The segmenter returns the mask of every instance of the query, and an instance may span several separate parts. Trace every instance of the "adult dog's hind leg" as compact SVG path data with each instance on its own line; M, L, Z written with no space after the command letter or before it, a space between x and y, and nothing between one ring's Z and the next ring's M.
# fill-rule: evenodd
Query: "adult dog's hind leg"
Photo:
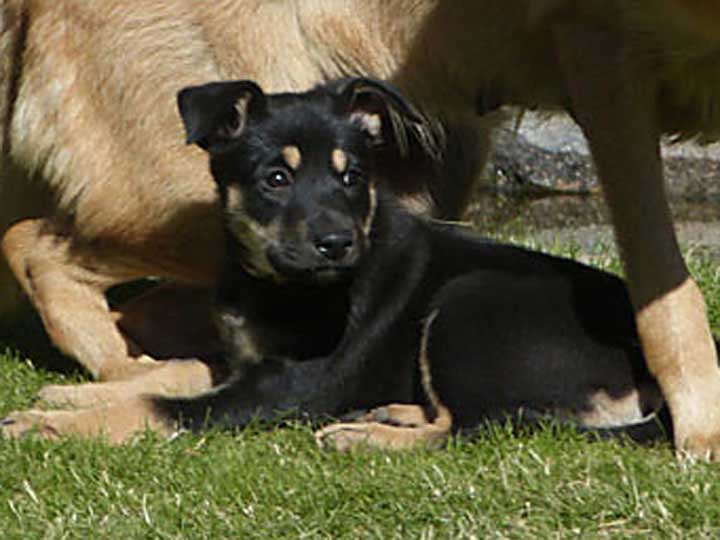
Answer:
M37 396L40 405L67 408L86 408L120 402L134 396L149 394L168 397L191 397L208 391L225 377L225 370L216 364L194 359L170 360L160 363L157 368L130 378L106 382L71 385L48 385L42 388Z
M702 294L688 273L679 251L664 188L658 141L659 128L655 116L655 90L649 76L638 77L632 64L632 37L626 43L598 28L584 27L571 20L557 25L556 34L559 56L570 92L573 112L588 138L611 213L635 309L638 330L649 369L658 380L672 415L677 449L687 451L694 455L720 459L720 373Z
M194 358L209 359L217 357L220 353L220 344L214 321L214 291L210 288L174 283L162 283L154 286L145 292L128 300L113 308L113 314L122 333L143 351L156 359Z
M52 221L43 219L28 219L13 225L2 238L2 249L13 272L40 315L47 331L54 343L64 353L74 357L97 379L108 380L129 376L146 370L155 364L149 357L131 352L129 345L120 332L110 311L104 292L111 285L138 277L118 263L117 268L103 260L99 250L94 249L91 254L73 245L70 233Z
M143 351L155 359L167 361L158 363L156 368L132 377L112 382L71 385L48 385L42 388L37 396L44 405L59 406L87 407L116 401L141 392L173 396L193 395L209 390L217 379L221 378L220 370L213 366L220 366L219 353L220 347L213 322L212 307L212 293L206 288L167 283L154 286L149 290L123 303L111 312L131 350Z

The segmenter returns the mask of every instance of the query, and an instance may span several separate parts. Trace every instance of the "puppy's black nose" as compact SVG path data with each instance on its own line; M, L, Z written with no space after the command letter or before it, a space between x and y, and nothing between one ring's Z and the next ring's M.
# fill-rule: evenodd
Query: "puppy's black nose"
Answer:
M352 247L354 239L351 232L343 232L339 233L332 233L324 236L316 241L315 244L317 251L324 256L324 257L333 261L337 261L343 258Z

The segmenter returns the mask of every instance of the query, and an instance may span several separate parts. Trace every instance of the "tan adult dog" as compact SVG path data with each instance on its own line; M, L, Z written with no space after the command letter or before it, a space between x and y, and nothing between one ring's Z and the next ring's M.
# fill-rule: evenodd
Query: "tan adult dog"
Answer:
M151 365L152 356L177 356L178 348L192 352L192 345L165 344L161 337L189 323L183 313L168 326L167 316L186 304L193 291L164 287L112 314L103 293L114 284L154 275L181 284L212 286L221 252L216 196L203 152L186 147L175 105L175 93L184 85L231 77L254 77L270 90L304 89L324 78L354 71L389 75L399 67L393 52L379 40L382 27L366 26L377 14L378 3L270 2L259 0L204 2L185 0L115 2L3 0L0 5L0 233L4 235L2 248L10 268L37 309L53 342L101 380L120 380ZM423 194L422 164L409 174L405 166L398 168L397 187L422 208L428 206ZM443 213L453 217L466 203L468 189L444 190L440 195ZM58 401L93 401L93 395L78 396L78 390L44 389L43 398ZM7 309L13 290L9 273L0 260L0 312ZM205 367L198 363L194 385L208 385ZM471 141L470 162L477 153L475 133L469 130L462 140ZM472 169L448 175L469 180L474 176ZM365 48L364 40L376 41L376 48ZM152 321L152 332L145 332L147 320ZM208 315L200 310L195 320Z
M437 113L464 129L467 115L506 103L570 110L588 137L612 214L636 310L638 326L650 369L659 381L672 412L678 449L720 458L720 376L702 298L679 253L664 191L658 143L660 133L714 137L720 127L720 5L710 0L528 0L457 2L446 0L361 0L264 2L260 0L227 0L210 4L188 0L114 2L5 0L0 8L2 217L9 224L19 217L44 216L15 224L5 235L3 248L10 265L37 307L53 340L101 379L125 375L136 363L108 308L102 292L112 284L151 274L187 283L210 285L219 255L214 195L199 152L180 147L181 129L172 107L173 93L186 83L249 76L271 91L304 88L321 79L355 72L393 80L430 113Z

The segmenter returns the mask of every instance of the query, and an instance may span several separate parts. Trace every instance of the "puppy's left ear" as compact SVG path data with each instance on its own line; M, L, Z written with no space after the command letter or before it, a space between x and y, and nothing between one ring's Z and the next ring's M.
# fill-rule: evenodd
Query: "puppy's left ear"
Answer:
M177 95L178 108L185 127L187 144L195 144L210 152L218 150L239 137L244 130L251 115L262 114L266 109L266 97L261 88L252 80L217 82L183 88Z
M421 125L425 123L425 119L417 110L398 90L388 83L373 79L363 77L348 79L342 82L339 91L341 98L348 113L376 142L381 142L384 131L391 130L393 137L400 148L406 146L406 128L413 125Z

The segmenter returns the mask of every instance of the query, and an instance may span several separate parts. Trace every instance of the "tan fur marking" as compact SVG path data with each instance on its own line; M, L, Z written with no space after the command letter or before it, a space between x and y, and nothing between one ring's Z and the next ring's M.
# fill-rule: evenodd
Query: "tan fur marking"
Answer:
M346 154L343 150L339 149L334 149L331 154L331 162L333 167L335 171L341 174L345 173L348 163L348 159Z
M430 330L433 323L439 312L438 310L434 310L427 318L424 324L421 338L419 360L419 364L421 375L421 382L423 389L427 395L432 405L438 412L445 408L434 389L432 383L430 360L428 353L428 344L430 336ZM450 429L450 424L441 423L441 426Z
M282 150L282 155L289 168L295 171L298 170L301 165L302 161L302 155L300 149L296 146L291 145L285 146Z
M242 192L239 186L235 184L228 185L226 194L227 200L227 207L231 209L243 209L243 197Z
M227 342L232 338L234 345L234 350L238 351L242 351L242 358L236 358L235 355L230 355L227 359L228 367L233 371L251 363L259 364L263 359L262 347L258 344L256 334L253 330L252 324L244 317L236 313L225 312L217 315L218 321L217 325L220 329L220 337L222 342ZM236 361L240 365L235 365Z
M379 137L382 133L382 121L379 115L361 111L363 112L356 112L351 114L351 119L361 127L365 131L373 137ZM394 134L397 140L398 148L400 149L401 153L406 151L407 147L407 143L406 139L407 135L404 128L401 124L393 125L394 130ZM391 111L391 119L393 114Z
M365 220L363 224L363 233L366 239L369 235L371 230L375 215L377 207L377 190L374 182L372 180L369 186L369 208L368 213Z
M576 413L583 426L599 428L610 427L621 425L630 425L644 420L642 396L639 390L635 389L624 396L615 397L602 390L596 391L588 397L589 410L581 410ZM662 403L662 399L658 392L657 400L658 406ZM562 411L558 416L562 417ZM574 416L570 413L569 417Z
M277 283L285 283L285 277L277 273L267 258L267 251L270 246L278 243L280 235L280 226L278 222L272 222L266 226L261 225L244 214L238 213L229 221L229 228L238 241L248 248L248 256L245 260L246 264L245 268L250 274L260 277L270 277Z

